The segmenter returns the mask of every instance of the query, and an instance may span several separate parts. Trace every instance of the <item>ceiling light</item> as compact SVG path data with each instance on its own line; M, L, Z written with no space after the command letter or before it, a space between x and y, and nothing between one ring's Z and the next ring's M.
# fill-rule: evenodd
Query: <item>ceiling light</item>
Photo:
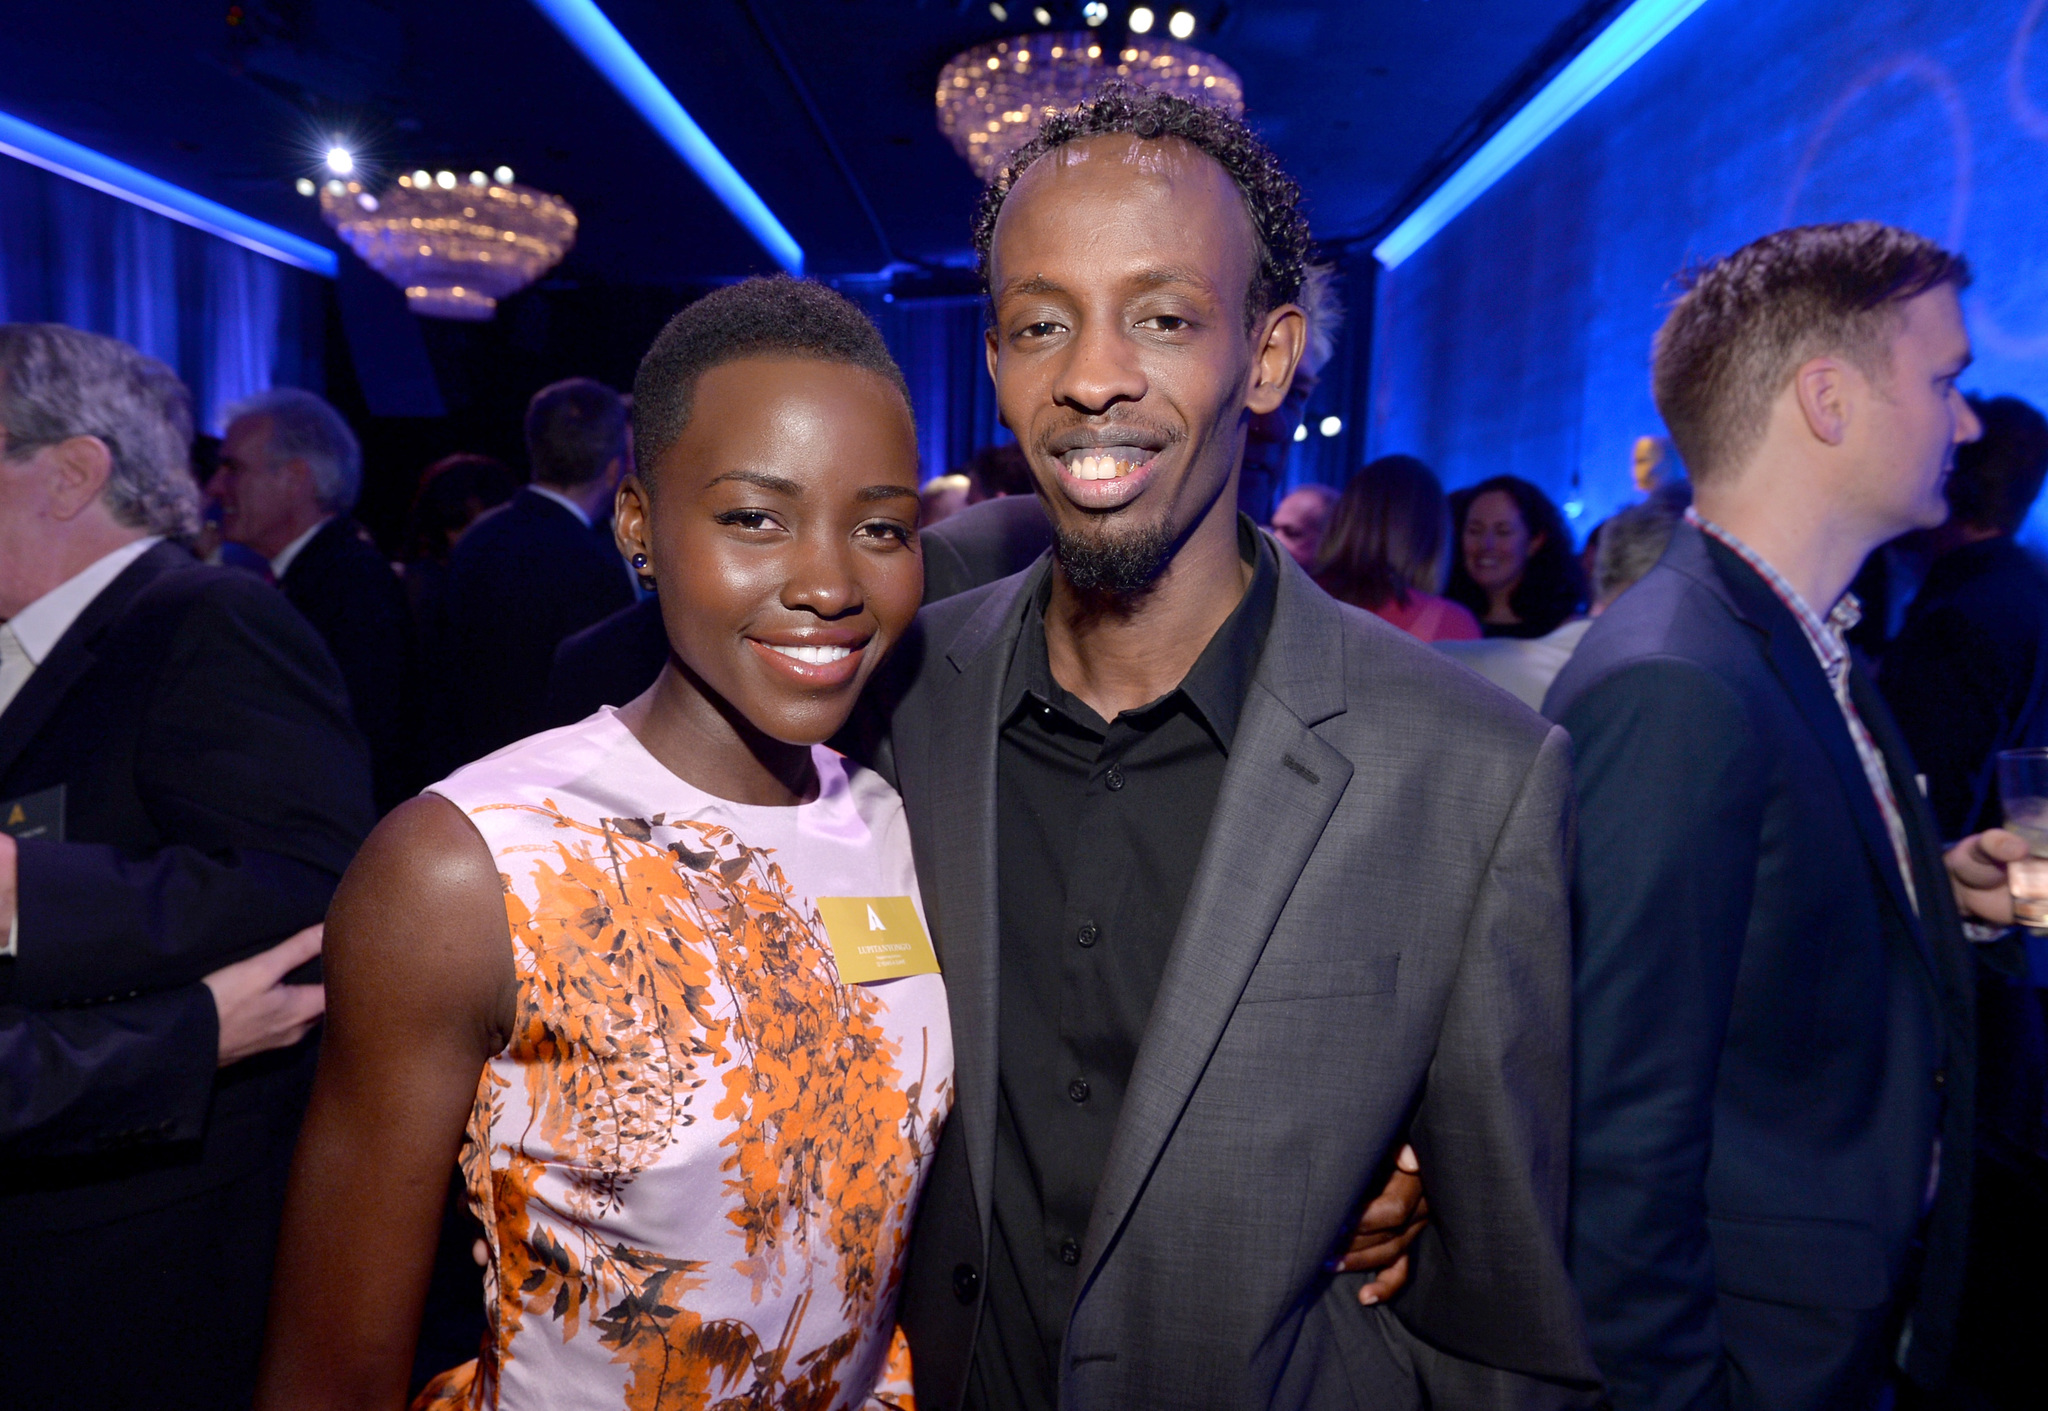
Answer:
M1091 27L1101 26L1108 17L1108 6L1101 0L1089 0L1081 9L1086 23Z
M481 190L465 185L458 191L452 173L441 173L448 180L405 181L375 195L355 183L332 182L321 200L322 217L367 264L405 291L410 308L431 317L473 320L490 319L499 300L527 287L557 263L574 243L578 221L572 209L557 197L507 183Z
M1192 36L1196 28L1196 20L1192 13L1185 10L1173 12L1168 21L1168 31L1173 37L1184 40Z
M805 254L799 244L593 0L532 0L534 4L640 114L785 271L802 274Z
M1149 7L1139 6L1130 11L1127 23L1129 31L1134 34L1147 34L1152 29L1155 19L1154 13Z
M1123 79L1188 98L1198 98L1240 116L1244 108L1242 83L1237 74L1212 56L1172 39L1131 39L1118 49L1106 50L1088 30L1054 33L1041 39L1017 36L980 45L954 56L941 70L935 92L938 126L981 179L989 181L1048 115L1091 98L1108 81Z
M494 170L493 177L500 184L511 184L514 180L514 171L508 166L501 165Z
M1339 417L1332 415L1323 418L1319 424L1320 434L1326 438L1334 437L1341 432L1343 424Z
M424 170L415 170L411 175L412 185L416 187L425 187L432 184L432 176Z
M346 193L346 184L337 178L328 180L325 189L329 195L340 196Z
M343 176L350 174L354 170L355 164L352 154L344 147L337 145L330 148L325 155L326 168L333 174Z
M1048 26L1051 22L1051 13L1043 7L1035 7L1032 13L1035 20L1042 26Z
M302 177L296 181L296 189L301 196L311 197L317 194L318 186L310 178Z
M1404 218L1373 252L1387 270L1400 265L1584 106L1647 53L1703 4L1703 0L1635 0L1496 131L1489 139Z
M228 241L240 247L331 279L338 271L335 250L260 221L6 113L0 111L0 154L34 165L57 176Z
M991 3L988 8L991 15L998 21L1006 21L1009 16L1006 7L1000 3Z
M483 187L487 185L489 180L484 172L477 170L469 174L469 184L474 187Z
M1308 430L1305 424L1297 425L1293 435L1294 442L1305 442L1308 438Z
M452 171L443 170L436 174L434 180L439 187L445 190L452 190L456 184L456 177Z

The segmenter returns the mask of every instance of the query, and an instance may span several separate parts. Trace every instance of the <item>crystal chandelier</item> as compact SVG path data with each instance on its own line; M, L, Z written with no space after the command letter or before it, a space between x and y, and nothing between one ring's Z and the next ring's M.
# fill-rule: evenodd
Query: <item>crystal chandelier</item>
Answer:
M370 192L360 181L333 179L320 187L321 216L366 263L404 290L411 310L424 316L481 321L493 316L497 301L526 287L559 262L574 242L578 218L563 199L512 182L510 170L500 167L495 179L478 170L463 178L450 171L403 174L380 195Z
M1226 109L1236 117L1244 112L1242 83L1236 72L1209 54L1174 39L1131 35L1119 46L1093 30L1028 34L978 46L956 55L940 71L936 94L939 127L983 180L990 180L1049 114L1089 99L1107 81L1118 78Z

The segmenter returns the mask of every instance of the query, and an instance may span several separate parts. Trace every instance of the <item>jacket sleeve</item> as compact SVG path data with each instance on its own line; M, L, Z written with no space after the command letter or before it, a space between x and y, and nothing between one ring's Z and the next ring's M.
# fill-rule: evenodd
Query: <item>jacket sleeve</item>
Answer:
M9 1002L35 1009L179 988L319 920L340 874L372 822L367 762L331 660L314 632L278 594L253 581L207 594L183 611L161 663L134 742L134 801L161 846L141 853L103 843L28 840L19 848L19 948Z
M1729 1400L1705 1199L1714 1096L1748 924L1761 840L1765 779L1742 701L1721 678L1689 662L1650 658L1622 669L1579 695L1559 716L1574 740L1581 829L1576 878L1575 1073L1571 1265L1585 1304L1592 1343L1617 1409L1725 1406Z
M1565 1263L1570 1087L1570 934L1567 901L1572 824L1569 742L1554 728L1542 744L1495 841L1469 926L1439 1040L1412 1131L1433 1216L1417 1249L1412 1287L1390 1307L1414 1333L1447 1354L1533 1384L1507 1400L1517 1404L1552 1404L1578 1395L1598 1382ZM1435 1387L1441 1404L1464 1404L1472 1388L1461 1384Z
M218 1024L212 996L204 985L195 984L145 997L87 1008L40 1012L0 1005L0 1156L7 1158L74 1157L153 1143L196 1139L201 1134L213 1087L218 1049Z

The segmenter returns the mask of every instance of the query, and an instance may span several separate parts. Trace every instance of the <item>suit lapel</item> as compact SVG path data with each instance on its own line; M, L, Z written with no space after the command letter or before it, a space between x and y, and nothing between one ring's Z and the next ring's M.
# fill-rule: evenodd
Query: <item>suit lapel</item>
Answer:
M0 716L0 779L4 779L76 682L88 672L97 660L96 639L118 618L137 593L160 573L192 560L182 550L160 543L141 555L100 592L77 617Z
M1914 936L1921 936L1920 923L1905 888L1889 832L1836 697L1806 635L1792 611L1758 575L1729 550L1717 547L1708 551L1720 571L1717 576L1737 613L1765 636L1767 660L1825 753L1838 779L1866 851L1896 911Z
M1346 640L1338 608L1280 551L1281 580L1272 625L1227 761L1212 823L1130 1080L1083 1246L1081 1266L1091 1280L1147 1179L1221 1037L1271 931L1352 775L1351 762L1312 733L1311 726L1344 709L1343 670L1330 670L1329 645Z
M922 889L933 920L934 940L946 981L955 1049L955 1103L952 1118L963 1130L982 1235L986 1240L991 1213L998 1078L998 958L996 772L1003 689L1019 626L1018 601L1036 591L1049 567L1043 563L1007 590L992 592L947 647L945 662L928 669L933 685L928 714L917 729L918 778L912 789L926 801L917 812L941 825L915 837Z

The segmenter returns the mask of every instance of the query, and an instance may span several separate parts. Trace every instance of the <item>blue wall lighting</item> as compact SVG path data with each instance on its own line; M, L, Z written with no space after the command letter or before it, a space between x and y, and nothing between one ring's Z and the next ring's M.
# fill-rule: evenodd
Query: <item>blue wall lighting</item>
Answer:
M330 248L255 219L5 113L0 113L0 152L279 261L331 279L337 276L337 254Z
M801 275L805 257L800 246L741 175L592 0L532 0L537 7L692 168L715 195L784 270Z
M1635 0L1444 182L1375 247L1374 254L1386 269L1393 269L1412 255L1602 90L1633 65L1702 4L1705 0Z

